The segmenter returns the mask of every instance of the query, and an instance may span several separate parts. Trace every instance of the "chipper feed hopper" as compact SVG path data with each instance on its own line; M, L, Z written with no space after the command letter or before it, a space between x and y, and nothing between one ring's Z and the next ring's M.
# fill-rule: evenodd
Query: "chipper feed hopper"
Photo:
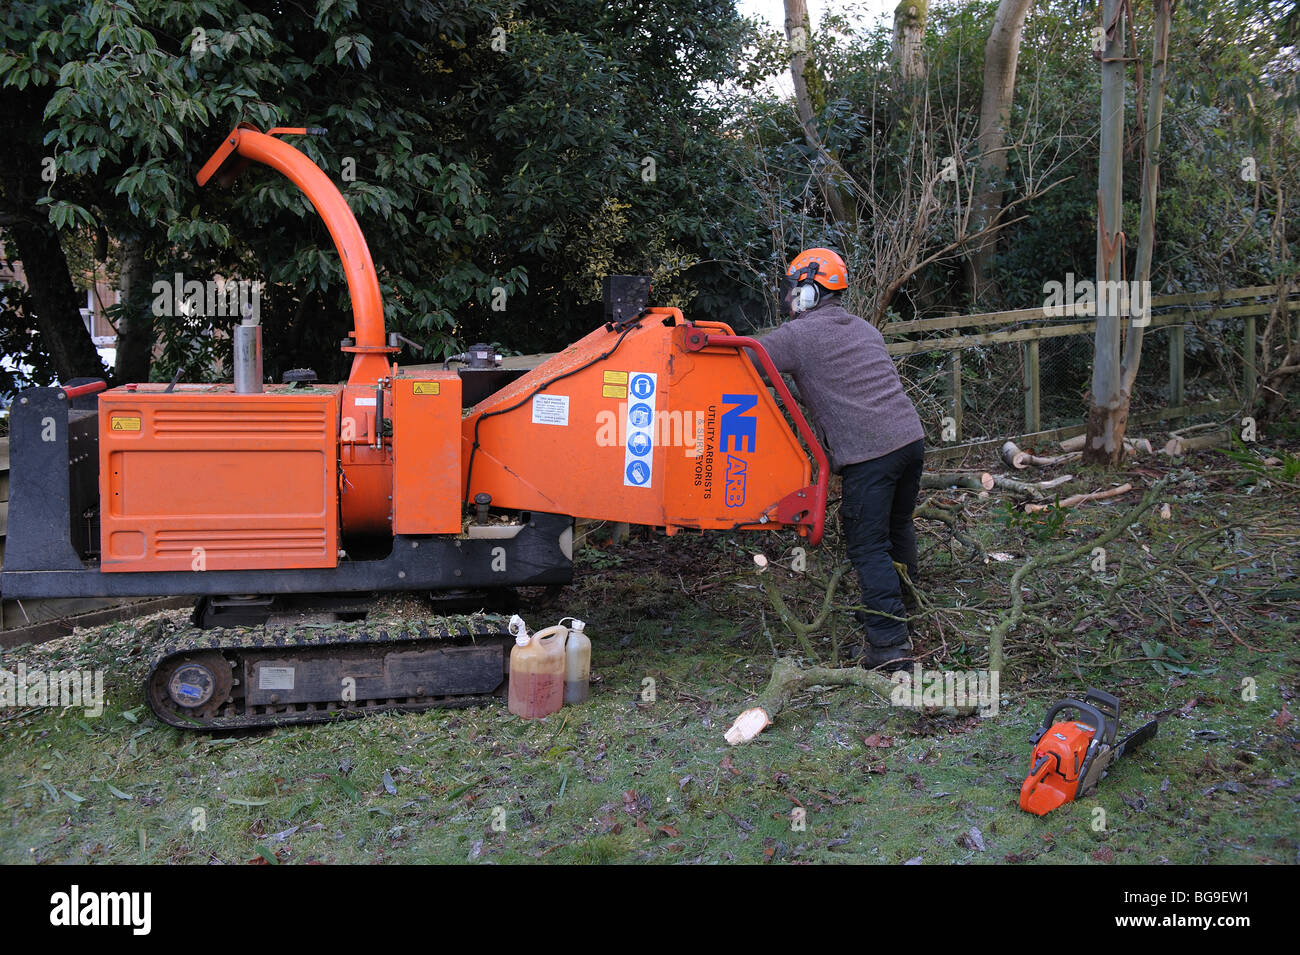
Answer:
M244 124L231 131L197 177L227 184L252 161L280 170L307 195L331 232L348 282L355 327L341 347L353 357L346 383L262 384L259 328L235 328L235 383L88 385L29 389L11 407L11 516L0 590L16 598L194 595L197 627L154 647L146 698L161 718L176 726L215 728L309 722L383 709L414 709L477 701L504 690L510 640L502 619L482 613L393 628L337 625L276 626L265 621L280 603L356 600L381 591L458 592L570 582L575 517L698 530L794 528L815 544L822 534L828 471L825 455L760 345L719 323L686 321L677 309L648 307L649 281L631 276L606 281L606 323L537 367L465 408L464 389L485 392L476 370L405 371L396 364L397 340L386 335L380 287L366 242L343 196L311 159L278 137L306 129L257 130ZM746 356L763 364L798 435Z

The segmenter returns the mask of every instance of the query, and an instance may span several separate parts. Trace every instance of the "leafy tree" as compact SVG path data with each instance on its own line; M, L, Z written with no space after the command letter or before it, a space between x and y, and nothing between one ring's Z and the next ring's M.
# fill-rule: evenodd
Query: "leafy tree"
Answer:
M655 273L659 297L722 310L738 264L717 261L718 238L736 219L735 147L720 136L722 99L705 97L735 74L745 27L730 3L714 0L619 4L395 0L363 7L354 0L321 0L309 5L143 0L133 3L58 1L17 5L5 24L0 86L7 103L23 94L33 101L21 131L35 144L23 167L49 154L59 176L43 190L2 191L6 216L45 214L54 230L104 228L114 241L132 294L118 312L120 377L147 374L156 339L164 339L156 375L209 376L211 354L196 323L152 315L150 286L180 270L187 278L239 278L264 281L263 321L271 370L311 363L327 378L342 375L336 343L350 330L345 283L324 229L293 185L265 171L251 170L231 190L197 189L193 174L234 124L323 126L329 135L295 142L336 179L363 228L379 271L389 327L426 346L426 361L482 337L526 349L559 347L599 321L597 278L606 270Z

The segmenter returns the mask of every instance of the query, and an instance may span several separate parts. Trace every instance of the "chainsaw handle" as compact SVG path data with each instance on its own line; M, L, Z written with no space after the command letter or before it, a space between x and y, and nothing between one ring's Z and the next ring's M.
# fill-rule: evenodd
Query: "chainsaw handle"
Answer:
M1040 735L1053 725L1055 715L1063 710L1072 708L1091 717L1095 728L1095 738L1104 738L1107 726L1105 717L1098 708L1088 703L1068 698L1060 701L1050 708L1044 718Z
M1031 767L1031 771L1029 776L1022 785L1022 793L1031 792L1046 775L1050 769L1052 760L1047 756L1043 756L1035 763Z
M1091 687L1085 694L1084 699L1085 703L1091 703L1100 711L1105 719L1102 736L1105 743L1113 744L1117 733L1119 719L1120 705L1119 699L1113 695Z

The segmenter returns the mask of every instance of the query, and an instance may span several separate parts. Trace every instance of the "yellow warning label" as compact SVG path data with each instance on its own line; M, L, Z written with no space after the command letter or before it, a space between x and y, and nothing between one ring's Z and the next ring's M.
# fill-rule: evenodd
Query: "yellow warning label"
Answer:
M620 398L625 399L627 396L627 389L625 385L617 385L605 384L603 387L603 396L607 398Z
M610 371L608 370L604 372L603 382L607 384L626 385L628 380L628 372L624 371Z
M115 432L139 432L141 429L141 418L138 416L111 416L110 421L110 429Z
M439 382L413 382L413 395L438 395L440 384Z

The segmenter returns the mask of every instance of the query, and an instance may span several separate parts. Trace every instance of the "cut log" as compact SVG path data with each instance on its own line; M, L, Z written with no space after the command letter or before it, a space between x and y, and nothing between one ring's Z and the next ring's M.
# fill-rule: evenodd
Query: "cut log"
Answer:
M1223 425L1215 422L1206 422L1185 427L1178 429L1171 429L1169 433L1171 437L1186 437L1195 434L1223 428Z
M876 696L882 706L894 705L914 710L913 694L899 693L900 682L882 673L857 667L832 668L820 666L802 668L789 658L780 658L774 664L769 683L752 706L741 713L723 736L732 747L753 740L772 722L794 695L817 686L853 686L863 689ZM968 715L976 711L976 706L929 707L944 715Z
M1036 482L1021 481L1005 475L993 475L994 486L1000 489L1026 495L1035 498L1042 497L1042 492L1073 480L1073 475L1066 474L1052 480Z
M988 491L993 489L995 485L993 476L985 471L977 473L966 473L946 474L924 473L921 478L921 488L938 489L963 488L979 491Z
M744 742L748 742L757 737L772 722L767 713L762 707L755 707L746 710L738 716L731 727L725 732L724 737L728 744L734 746Z
M1199 434L1186 436L1174 435L1166 444L1162 450L1162 454L1178 457L1192 451L1221 446L1229 443L1230 433L1226 428Z
M1060 501L1059 506L1063 508L1074 507L1085 502L1113 498L1127 493L1133 489L1132 484L1126 483L1118 487L1102 491L1074 495ZM1030 513L1035 513L1047 510L1054 505L1030 503L1025 506L1025 512Z
M1150 441L1144 438L1126 438L1124 442L1126 456L1132 456L1140 453L1149 454L1154 453L1154 448ZM1085 443L1086 435L1078 435L1059 442L1060 449L1065 453L1081 452Z
M1048 467L1055 466L1072 461L1081 456L1081 452L1070 452L1054 456L1039 456L1023 451L1012 441L1008 441L1002 446L1001 453L1002 460L1009 466L1021 471L1031 466L1038 467Z

